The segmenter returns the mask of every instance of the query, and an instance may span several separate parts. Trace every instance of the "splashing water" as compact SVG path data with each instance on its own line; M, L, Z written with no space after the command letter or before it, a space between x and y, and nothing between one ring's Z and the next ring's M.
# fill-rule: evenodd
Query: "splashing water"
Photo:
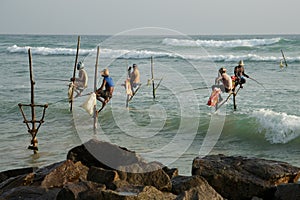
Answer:
M254 116L261 126L257 129L261 133L265 132L265 137L269 142L274 143L287 143L291 141L300 136L300 117L292 115L289 115L285 113L275 112L271 110L267 109L261 109L257 111L254 111L252 115Z

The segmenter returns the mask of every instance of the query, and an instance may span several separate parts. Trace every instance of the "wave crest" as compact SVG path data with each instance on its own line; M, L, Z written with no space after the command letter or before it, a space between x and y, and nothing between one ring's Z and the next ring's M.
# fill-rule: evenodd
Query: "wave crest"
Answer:
M259 122L260 126L258 131L261 133L265 132L265 138L270 142L274 144L277 143L286 143L291 141L300 136L300 117L293 115L289 115L285 113L275 112L271 110L267 109L261 109L257 111L254 111L252 114L256 119Z
M231 54L225 55L202 55L182 54L182 55L171 52L164 51L144 50L111 49L101 48L100 53L101 57L106 58L110 58L117 59L115 58L132 59L147 59L152 56L156 58L176 58L181 59L206 61L223 62L236 62L240 60L256 62L278 62L283 58L280 56L263 56L255 54L235 55ZM76 55L76 49L68 48L61 48L39 47L34 47L26 46L20 47L16 45L7 48L7 51L11 53L21 53L27 54L28 49L30 48L32 54L47 56L48 55L63 55L72 56ZM96 49L80 49L79 54L85 56L89 54L95 54ZM290 62L300 62L300 56L298 57L285 57Z
M194 47L245 47L251 47L258 46L271 45L277 43L281 40L281 38L261 39L246 39L226 40L194 40L178 39L166 38L161 42L165 45L172 46Z
M100 53L101 57L108 58L126 58L141 59L150 58L151 56L158 57L181 57L173 53L165 52L160 52L145 50L124 50L120 49L118 50L108 49L102 48L104 49L100 49ZM26 55L29 48L30 48L32 54L48 56L46 55L72 55L70 56L76 55L76 49L66 48L60 48L38 47L34 47L26 46L20 47L16 45L7 48L7 51L11 53L26 53ZM94 49L80 49L79 54L82 55L87 55L91 53L95 53L97 51Z

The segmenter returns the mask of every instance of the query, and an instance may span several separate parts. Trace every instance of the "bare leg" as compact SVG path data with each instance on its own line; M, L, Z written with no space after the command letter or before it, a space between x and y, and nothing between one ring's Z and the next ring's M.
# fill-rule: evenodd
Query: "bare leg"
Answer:
M99 97L97 97L97 101L98 100L102 103L102 107L97 111L97 116L99 112L103 110L103 109L106 105L108 103L109 99L103 99Z
M81 96L81 94L83 90L79 89L80 90L74 89L75 93L76 91L76 96L73 98L76 98L80 96Z
M105 107L106 103L104 102L102 102L102 106L97 112L97 113L101 112L104 107Z

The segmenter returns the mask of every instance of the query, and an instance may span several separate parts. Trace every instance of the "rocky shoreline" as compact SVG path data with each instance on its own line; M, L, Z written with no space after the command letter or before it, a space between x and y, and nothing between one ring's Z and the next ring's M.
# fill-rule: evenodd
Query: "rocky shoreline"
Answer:
M171 169L157 162L148 163L134 152L122 147L93 139L79 146L75 147L68 152L66 160L41 168L30 168L16 169L0 172L0 199L59 199L83 199L96 200L109 199L124 200L173 199L180 200L201 199L205 200L220 199L269 199L273 200L290 199L300 199L300 168L284 162L254 158L236 157L221 155L212 155L201 158L194 158L191 168L192 176L181 176L177 168Z

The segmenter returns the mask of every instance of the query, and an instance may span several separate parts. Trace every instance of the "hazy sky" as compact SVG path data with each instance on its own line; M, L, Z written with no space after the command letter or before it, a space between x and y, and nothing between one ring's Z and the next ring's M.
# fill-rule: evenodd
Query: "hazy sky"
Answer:
M300 34L300 27L299 23L300 15L300 0L286 0L282 1L268 0L161 0L51 0L0 0L0 34L76 34L80 35L87 34L114 34L136 28L149 27L158 27L170 29L186 34L296 34Z

